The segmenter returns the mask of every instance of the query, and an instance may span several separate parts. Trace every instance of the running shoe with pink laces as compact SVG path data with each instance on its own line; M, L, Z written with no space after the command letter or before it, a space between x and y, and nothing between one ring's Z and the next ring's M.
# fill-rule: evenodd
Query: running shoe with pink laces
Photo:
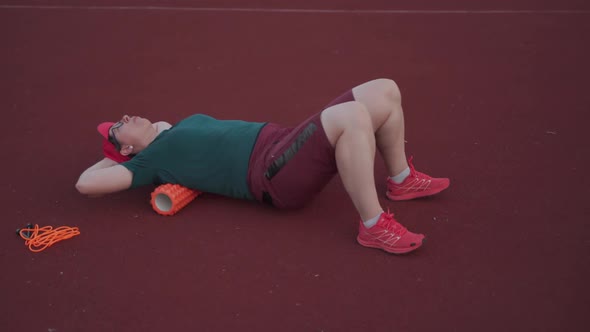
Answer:
M448 188L450 184L450 180L447 178L434 178L420 172L416 171L412 163L413 156L407 162L410 168L410 175L400 184L395 183L391 178L387 177L387 190L386 195L389 199L394 201L407 200L434 195Z
M416 234L409 231L394 219L394 215L388 211L382 213L377 223L372 228L366 228L361 220L359 227L359 233L357 237L357 242L365 247L378 248L390 253L398 254L402 254L410 252L420 247L423 243L425 236L421 234Z

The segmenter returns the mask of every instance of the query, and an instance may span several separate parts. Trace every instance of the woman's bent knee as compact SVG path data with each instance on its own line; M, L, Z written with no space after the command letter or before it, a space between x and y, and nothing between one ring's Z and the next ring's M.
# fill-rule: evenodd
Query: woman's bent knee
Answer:
M342 133L346 130L362 130L373 131L373 128L371 116L364 104L356 101L349 102L330 107L322 112L321 117L322 125L330 142L334 145Z
M376 90L378 90L378 94L384 97L385 102L401 102L401 94L400 90L398 86L394 80L385 78L381 78L374 81L376 85Z

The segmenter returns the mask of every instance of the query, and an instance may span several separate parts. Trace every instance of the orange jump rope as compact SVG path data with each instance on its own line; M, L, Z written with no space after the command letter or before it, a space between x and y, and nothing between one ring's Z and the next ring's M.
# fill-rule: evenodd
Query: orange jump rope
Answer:
M78 227L61 226L54 229L52 226L39 227L39 225L28 224L24 229L17 229L17 233L21 238L25 240L25 246L26 244L31 252L39 252L58 242L68 239L80 234Z

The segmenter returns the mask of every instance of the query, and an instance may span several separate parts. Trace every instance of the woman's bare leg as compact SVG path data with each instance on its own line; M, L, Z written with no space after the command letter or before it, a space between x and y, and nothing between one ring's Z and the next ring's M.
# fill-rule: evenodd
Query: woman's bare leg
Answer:
M330 107L323 111L321 115L322 125L330 142L335 149L337 167L344 186L352 201L363 220L367 220L378 215L383 211L378 199L374 178L375 138L371 117L363 104L353 101Z
M370 115L373 127L375 131L376 145L384 159L389 175L393 176L398 174L408 167L407 159L405 154L404 123L404 119L401 101L401 94L397 85L393 80L387 79L377 79L360 85L352 89L356 102L357 101L364 105Z
M330 142L335 149L335 157L338 170L344 186L359 214L363 222L359 223L359 233L357 237L357 242L366 247L378 248L388 252L400 254L412 251L421 246L425 235L412 233L396 221L391 213L383 213L377 195L374 178L374 160L376 148L375 131L371 115L365 106L356 100L327 108L321 114L322 125Z
M378 79L360 85L352 89L355 100L363 105L369 114L375 133L376 145L384 160L390 176L398 176L394 179L387 180L388 189L385 195L392 200L407 200L436 194L449 187L450 182L449 178L435 178L409 168L405 152L404 125L404 118L401 103L401 93L396 83L389 79Z

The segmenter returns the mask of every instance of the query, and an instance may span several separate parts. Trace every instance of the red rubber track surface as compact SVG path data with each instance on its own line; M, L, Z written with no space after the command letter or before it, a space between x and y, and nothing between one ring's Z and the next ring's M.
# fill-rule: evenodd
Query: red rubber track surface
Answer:
M414 3L383 1L253 1L15 1L0 1L0 111L2 115L1 174L0 331L579 331L589 324L589 158L588 129L590 58L590 8L585 1L489 1L485 4L468 1L418 1ZM358 216L337 177L305 210L283 212L249 202L204 195L173 217L160 217L149 206L150 187L92 200L79 195L73 187L80 173L101 157L97 123L131 113L172 123L199 111L217 117L296 124L349 88L378 77L394 78L402 89L408 154L414 155L417 168L432 175L451 177L451 188L435 197L407 202L388 202L384 197L386 171L380 159L376 162L376 181L384 203L408 229L428 235L426 245L408 256L396 256L359 246L355 241ZM81 235L57 244L39 254L30 253L13 230L27 224L79 226Z

